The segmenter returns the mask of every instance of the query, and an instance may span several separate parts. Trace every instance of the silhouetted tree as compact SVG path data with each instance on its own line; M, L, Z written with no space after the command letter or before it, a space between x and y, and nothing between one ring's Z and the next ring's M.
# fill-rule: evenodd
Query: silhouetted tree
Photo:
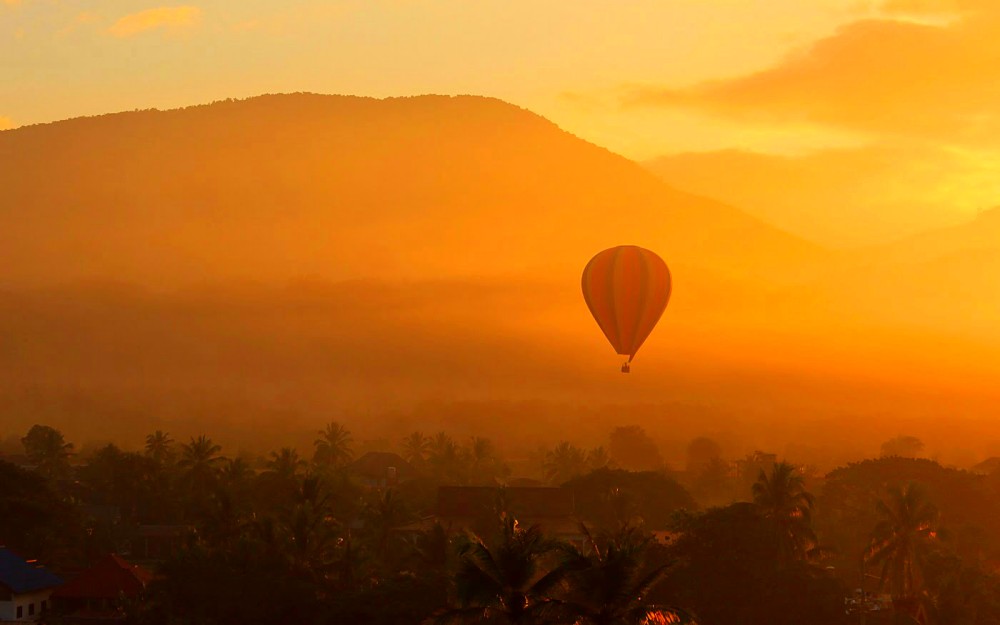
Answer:
M561 484L588 471L586 452L566 441L562 441L553 449L546 454L544 467L546 479L553 484Z
M780 550L784 558L805 559L812 557L816 552L817 543L815 534L812 528L812 510L814 502L813 496L805 490L803 478L795 467L785 462L781 462L774 465L769 475L762 470L752 489L754 502L761 510L766 518L773 522L778 533Z
M561 566L564 570L567 592L561 601L560 612L565 621L582 625L615 625L640 622L649 610L648 591L659 582L668 568L667 564L648 565L646 553L652 539L641 534L635 527L625 526L613 533L606 533L597 541L585 527L581 527L586 539L586 548L582 549L568 544L564 545Z
M924 448L924 444L918 437L900 435L883 443L881 446L880 455L884 457L890 457L894 456L903 457L915 458L920 456Z
M403 439L402 444L403 458L415 466L421 466L426 460L431 448L431 440L418 431L415 431Z
M686 451L686 470L688 474L693 475L699 474L712 462L720 459L722 455L721 447L713 440L707 437L699 437L692 440L688 445Z
M348 463L353 458L351 433L344 426L336 422L330 422L324 429L319 431L319 437L314 442L315 449L314 460L318 465L329 467L340 467Z
M66 442L61 432L51 427L43 425L34 425L21 440L29 460L37 466L37 470L43 475L51 479L65 477L69 474L69 460L73 451L73 444Z
M540 615L553 608L550 592L559 584L566 572L558 567L547 570L543 567L543 557L552 552L556 545L544 538L538 525L523 529L511 515L505 515L500 520L498 533L490 540L475 535L461 548L454 583L458 606L444 614L440 620L476 623L534 623Z
M174 441L167 433L157 429L155 432L146 436L145 449L145 454L159 464L164 464L169 462L173 459L174 451Z
M624 469L639 471L661 469L664 463L656 444L640 426L632 425L615 428L610 435L609 450L610 456L618 466Z
M276 452L271 452L271 457L266 464L268 470L284 481L290 482L294 482L297 474L306 467L306 462L300 458L298 452L292 448L285 447Z
M867 564L881 568L880 585L888 587L895 600L912 611L922 586L927 563L930 555L938 546L936 526L939 511L928 502L922 488L912 482L903 487L893 486L888 489L888 497L876 504L881 519L873 530L872 540L867 556Z

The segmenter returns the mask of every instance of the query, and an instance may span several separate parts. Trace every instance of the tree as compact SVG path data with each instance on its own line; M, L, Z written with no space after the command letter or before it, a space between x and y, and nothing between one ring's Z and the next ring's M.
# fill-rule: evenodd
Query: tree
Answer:
M928 558L938 547L936 526L938 515L937 509L927 501L924 491L918 484L912 482L903 487L895 486L889 487L887 499L879 501L876 506L881 519L875 527L866 560L867 564L881 567L880 582L881 587L888 586L895 600L910 604L914 602L921 588Z
M496 478L501 477L509 473L509 469L501 461L497 455L492 441L483 437L473 436L465 452L467 457L470 481L481 484L492 483Z
M146 436L145 451L146 455L159 464L163 464L170 461L173 457L174 440L167 433L157 429L155 432Z
M203 508L209 490L215 483L217 472L217 466L225 459L219 455L222 448L205 435L200 435L196 438L192 437L189 443L182 445L181 456L178 465L184 472L184 477L190 489L189 494L196 508Z
M29 460L36 465L39 473L51 479L65 477L69 474L69 462L73 449L73 444L65 442L63 434L52 427L35 424L21 440Z
M323 429L318 432L319 438L314 441L315 449L313 461L322 466L331 467L340 467L348 463L353 458L351 433L342 425L336 422L331 422Z
M687 473L693 476L699 474L714 461L719 460L722 455L721 447L713 440L704 436L693 439L689 444L686 451L686 469Z
M689 493L673 479L659 472L631 472L618 469L603 468L575 478L562 485L572 491L577 515L586 522L602 529L611 530L623 524L641 522L649 529L666 529L675 513L681 509L693 510L698 506Z
M816 553L817 541L811 525L811 514L814 502L813 496L805 490L803 478L795 467L785 462L781 462L774 465L769 475L762 470L757 481L752 488L754 502L766 517L773 522L778 533L780 548L784 559L808 559Z
M901 457L915 458L920 456L924 448L924 444L918 437L901 435L882 443L880 455L883 457L890 457L894 456Z
M431 447L431 440L418 431L415 431L403 439L402 444L403 458L415 466L421 466L426 460Z
M546 454L544 466L545 475L549 482L558 485L587 472L588 468L586 452L566 441L562 441L551 451Z
M444 614L442 621L456 620L473 623L489 622L510 624L533 623L537 617L554 607L549 594L565 574L564 569L557 567L547 571L542 566L542 558L553 551L555 545L544 538L538 526L522 528L511 515L501 514L499 530L491 541L475 535L461 548L454 582L458 607Z
M614 625L628 623L639 623L649 610L647 591L661 580L669 565L665 564L648 565L646 555L651 539L641 535L635 527L626 525L615 532L604 535L597 541L586 527L582 527L588 548L584 550L568 544L563 547L562 567L565 571L565 579L568 589L560 609L566 621L583 625Z
M266 464L268 470L284 481L294 482L297 474L306 467L306 462L300 458L298 452L292 448L285 447L276 452L271 452L271 458Z
M408 522L411 517L405 502L390 488L378 494L374 501L370 501L365 507L362 514L366 524L366 528L374 544L375 553L383 564L387 564L393 529Z
M613 461L623 469L640 471L645 470L656 470L663 467L664 461L655 443L641 427L636 425L615 428L610 435L609 452Z
M753 624L782 625L841 625L845 622L844 607L845 590L835 577L819 566L796 560L784 563L774 525L754 503L737 503L721 508L712 508L703 513L679 515L671 529L678 533L678 538L666 549L665 560L676 563L667 572L662 583L651 589L649 596L654 603L680 606L691 611L703 625Z
M603 468L613 468L611 458L606 449L602 446L598 446L587 452L586 462L589 469L591 470L595 470Z

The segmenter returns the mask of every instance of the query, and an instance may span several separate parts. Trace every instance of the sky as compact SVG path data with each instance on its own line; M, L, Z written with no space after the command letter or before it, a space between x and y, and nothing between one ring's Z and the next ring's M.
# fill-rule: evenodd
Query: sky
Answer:
M958 223L995 204L999 194L1000 136L1000 13L992 0L589 0L564 1L510 0L185 0L180 4L135 0L0 0L0 128L134 109L168 108L268 93L305 91L386 97L430 93L491 95L532 110L577 135L634 159L701 153L721 199L764 209L780 199L793 206L851 204L859 214L877 215L870 228L809 229L809 219L767 216L806 237L835 246L874 243L932 227ZM759 184L741 187L726 178L734 152L781 167ZM786 188L788 158L793 171L822 161L837 172L789 193ZM871 171L872 157L886 165Z

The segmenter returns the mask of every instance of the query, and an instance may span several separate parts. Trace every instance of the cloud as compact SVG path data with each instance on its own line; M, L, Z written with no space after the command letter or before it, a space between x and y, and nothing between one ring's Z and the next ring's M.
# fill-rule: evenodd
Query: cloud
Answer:
M0 131L14 128L15 126L13 120L8 117L0 116Z
M707 82L681 89L643 87L627 91L623 100L626 105L693 109L756 123L811 123L877 134L930 138L957 144L979 145L1000 136L1000 18L989 12L997 10L983 1L958 2L946 3L974 14L945 24L930 24L888 19L856 21L763 71L730 79ZM892 10L941 8L945 3L896 0L885 7Z
M122 17L111 26L108 31L111 35L124 38L158 29L168 32L176 32L193 27L200 21L201 11L198 7L190 6L177 6L173 7L161 7L149 9Z

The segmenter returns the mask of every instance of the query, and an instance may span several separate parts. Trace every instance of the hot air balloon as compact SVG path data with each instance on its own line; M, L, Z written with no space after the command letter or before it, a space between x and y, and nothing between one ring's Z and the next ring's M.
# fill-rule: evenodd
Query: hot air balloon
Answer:
M582 288L584 298L594 318L617 353L629 357L621 369L623 374L630 372L630 363L663 314L671 294L671 277L667 265L657 254L637 246L619 246L602 251L592 258L583 271Z

